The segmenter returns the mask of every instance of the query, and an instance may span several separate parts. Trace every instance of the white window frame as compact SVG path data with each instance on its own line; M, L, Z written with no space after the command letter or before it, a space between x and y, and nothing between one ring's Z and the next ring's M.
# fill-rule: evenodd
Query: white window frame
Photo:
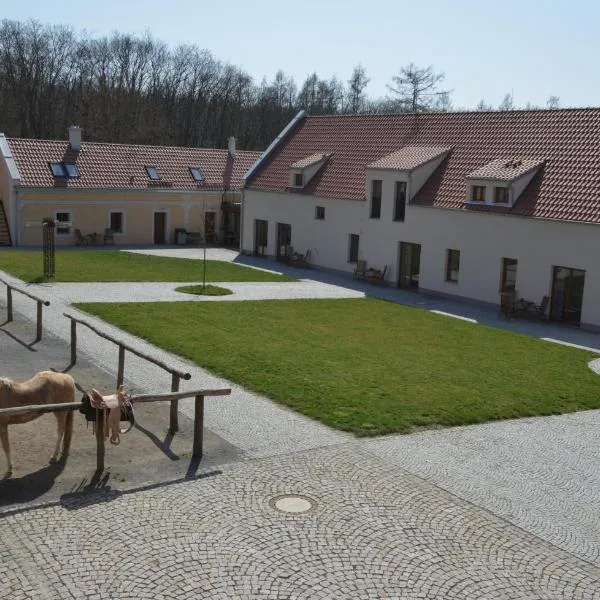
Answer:
M125 210L119 209L111 209L108 211L107 222L107 229L111 229L114 235L126 235L127 231L127 214ZM122 214L122 231L118 232L112 229L111 224L111 215L114 213L118 213Z
M65 238L73 236L74 228L73 211L69 210L54 210L55 233L57 237ZM58 231L58 225L59 221L56 215L64 213L69 214L69 218L67 222L70 222L71 224L68 232L64 233Z

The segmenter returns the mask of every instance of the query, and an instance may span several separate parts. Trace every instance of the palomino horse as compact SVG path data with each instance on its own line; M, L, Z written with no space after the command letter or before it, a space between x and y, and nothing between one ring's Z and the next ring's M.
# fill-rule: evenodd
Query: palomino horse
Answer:
M75 402L75 384L73 378L67 374L43 371L22 383L17 383L5 378L0 378L0 409L23 406ZM61 439L63 441L62 452L63 460L67 457L71 442L73 426L73 411L68 411L54 413L57 420L58 437L55 449L49 462L55 462L58 457ZM25 423L33 420L42 415L34 413L22 413L13 415L0 416L0 441L7 458L8 466L5 478L12 474L12 466L8 433L8 425Z

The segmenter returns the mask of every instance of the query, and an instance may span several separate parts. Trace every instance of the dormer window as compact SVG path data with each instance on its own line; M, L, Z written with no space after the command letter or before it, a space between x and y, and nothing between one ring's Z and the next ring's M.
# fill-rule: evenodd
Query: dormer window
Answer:
M494 188L494 203L499 204L508 204L510 196L509 195L509 188L502 186L498 186Z
M297 187L303 187L304 177L303 173L295 173L294 176L294 185Z
M161 179L161 177L157 169L157 167L153 166L145 166L145 169L150 180L157 181Z
M476 185L478 186L472 186L472 190L471 199L474 202L485 202L485 190L486 190L485 186L480 186Z
M67 175L64 166L62 162L56 162L54 163L50 163L50 168L52 173L54 177L66 177Z
M200 167L189 167L189 170L192 177L196 182L201 182L205 179L202 171Z
M316 153L296 161L290 165L289 178L289 182L288 187L299 190L306 187L312 179L324 166L329 159L331 155L322 153Z

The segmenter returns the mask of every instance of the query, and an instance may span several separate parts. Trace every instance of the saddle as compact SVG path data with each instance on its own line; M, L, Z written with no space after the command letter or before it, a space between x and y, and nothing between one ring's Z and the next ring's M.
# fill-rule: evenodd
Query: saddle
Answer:
M104 396L94 388L87 390L82 399L83 406L79 409L81 413L85 415L86 421L93 423L93 427L94 435L96 432L96 424L100 418L104 418L104 433L105 439L110 439L111 444L118 445L120 442L120 435L128 433L132 429L135 424L135 418L132 404L129 395L124 392L122 387L114 394ZM129 422L129 427L121 429L121 422ZM102 410L102 416L98 415Z

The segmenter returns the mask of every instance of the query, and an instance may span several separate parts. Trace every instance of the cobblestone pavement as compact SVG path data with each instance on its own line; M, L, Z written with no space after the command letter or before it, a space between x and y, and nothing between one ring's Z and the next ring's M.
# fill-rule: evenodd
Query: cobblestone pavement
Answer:
M577 556L600 565L600 409L563 415L498 422L399 436L393 436L365 442L365 447L384 459L496 514Z
M600 570L476 507L357 448L356 444L343 445L225 467L220 472L191 482L128 493L64 498L62 503L44 509L4 516L0 521L0 597L6 600L87 598L106 598L127 600L260 598L267 599L383 598L496 599L600 599ZM312 510L303 514L285 514L272 507L272 499L287 493L303 495L317 502Z

